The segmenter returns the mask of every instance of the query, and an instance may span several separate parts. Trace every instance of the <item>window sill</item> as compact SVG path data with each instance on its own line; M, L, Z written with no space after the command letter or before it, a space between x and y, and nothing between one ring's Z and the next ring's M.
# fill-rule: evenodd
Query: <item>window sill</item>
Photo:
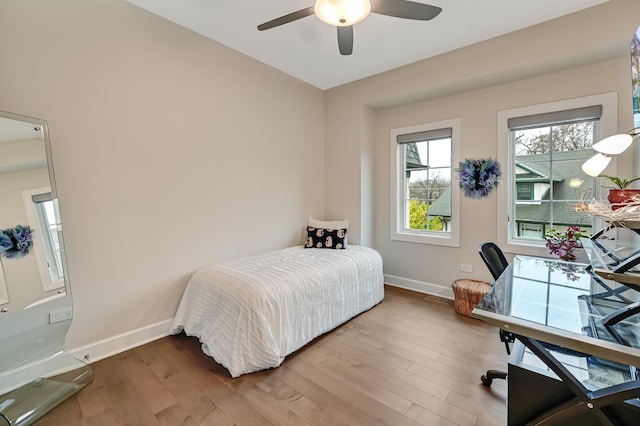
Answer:
M392 233L391 240L409 242L423 244L453 247L459 247L459 238L451 233L436 234L436 233L401 232Z

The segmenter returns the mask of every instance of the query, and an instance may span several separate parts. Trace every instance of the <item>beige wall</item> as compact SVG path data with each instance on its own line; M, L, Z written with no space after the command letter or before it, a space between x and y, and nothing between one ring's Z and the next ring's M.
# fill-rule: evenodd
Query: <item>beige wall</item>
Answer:
M323 92L121 0L70 0L46 1L2 0L0 10L0 109L48 120L76 316L67 339L69 347L76 348L172 318L187 279L195 269L209 263L300 243L307 216L324 216L323 148L324 140Z
M461 158L497 156L497 111L506 109L607 92L618 92L619 131L624 132L632 127L629 53L629 43L640 22L640 2L633 0L614 0L604 5L375 76L327 91L326 99L326 162L342 153L340 168L346 172L338 176L330 173L326 176L326 212L337 218L350 218L352 226L350 241L373 241L383 256L388 280L415 280L420 288L429 289L430 283L447 289L453 280L463 277L490 278L477 253L478 242L496 239L498 223L496 193L483 200L461 199L461 244L459 249L395 241L389 239L389 130L395 128L453 118L461 118ZM619 172L632 174L631 158L620 160ZM470 275L459 272L461 263L473 265L474 273ZM375 222L373 236L368 223L372 210ZM375 170L375 180L370 181L371 169ZM372 191L361 190L372 186ZM371 145L375 154L371 157Z

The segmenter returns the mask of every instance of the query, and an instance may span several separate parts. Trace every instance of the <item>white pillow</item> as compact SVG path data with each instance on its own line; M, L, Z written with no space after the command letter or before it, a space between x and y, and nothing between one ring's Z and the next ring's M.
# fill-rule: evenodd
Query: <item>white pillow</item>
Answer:
M333 229L340 229L347 228L348 230L349 224L349 220L331 221L325 221L314 219L313 217L309 217L308 221L308 225L316 228Z

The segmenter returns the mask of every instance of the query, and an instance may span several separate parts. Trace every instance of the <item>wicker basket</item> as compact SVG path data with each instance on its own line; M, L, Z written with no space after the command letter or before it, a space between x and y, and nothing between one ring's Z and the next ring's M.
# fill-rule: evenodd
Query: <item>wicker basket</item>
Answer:
M473 310L481 301L491 288L491 284L483 281L467 279L460 279L452 282L452 287L454 295L454 309L461 314L470 317Z

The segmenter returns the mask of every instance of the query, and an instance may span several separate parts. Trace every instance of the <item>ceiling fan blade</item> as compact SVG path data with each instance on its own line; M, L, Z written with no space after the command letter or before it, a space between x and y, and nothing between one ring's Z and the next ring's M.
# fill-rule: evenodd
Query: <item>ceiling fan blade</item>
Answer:
M442 8L426 4L418 3L406 0L371 0L371 12L384 15L401 18L417 20L430 20L436 17L442 10Z
M265 23L259 25L257 28L259 31L263 31L269 29L303 18L310 15L314 14L314 5L305 9L299 10L272 20Z
M339 50L341 55L351 55L353 48L353 26L337 26L337 33Z

